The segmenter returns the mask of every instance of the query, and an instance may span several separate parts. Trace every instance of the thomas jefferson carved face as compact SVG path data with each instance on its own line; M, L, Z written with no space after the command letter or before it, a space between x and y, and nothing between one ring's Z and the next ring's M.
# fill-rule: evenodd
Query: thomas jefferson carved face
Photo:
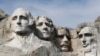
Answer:
M51 36L54 30L53 24L52 20L47 17L43 16L39 16L36 20L36 24L35 22L36 25L36 28L38 32L38 36L41 38L45 39L49 39Z

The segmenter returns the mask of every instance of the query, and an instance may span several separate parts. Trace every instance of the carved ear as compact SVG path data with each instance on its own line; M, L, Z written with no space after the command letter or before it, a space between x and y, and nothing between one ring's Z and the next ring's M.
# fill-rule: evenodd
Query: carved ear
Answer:
M7 19L7 21L6 28L9 29L11 28L11 17L10 15Z
M69 29L70 34L72 39L75 38L77 38L78 35L76 30L74 29Z

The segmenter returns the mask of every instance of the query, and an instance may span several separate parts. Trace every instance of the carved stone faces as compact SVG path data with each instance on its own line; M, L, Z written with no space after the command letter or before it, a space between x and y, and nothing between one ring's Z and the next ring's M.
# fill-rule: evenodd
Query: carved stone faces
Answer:
M81 42L83 47L86 47L92 44L94 39L96 39L97 35L96 37L97 31L92 27L84 27L84 29L83 27L79 33L79 38Z
M47 17L43 16L38 16L40 17L37 17L36 21L35 25L36 23L36 30L37 28L39 38L46 39L52 38L51 37L54 30L53 24L52 20Z
M71 41L68 29L61 27L63 28L58 28L57 31L57 37L55 37L56 39L56 44L61 51L66 52L70 51L71 47Z
M30 23L30 18L31 20L32 21L31 14L26 10L22 8L19 8L15 10L11 16L10 21L11 30L15 32L19 32L28 31L29 29L28 28L30 27L28 27ZM31 23L32 23L33 22L31 22Z

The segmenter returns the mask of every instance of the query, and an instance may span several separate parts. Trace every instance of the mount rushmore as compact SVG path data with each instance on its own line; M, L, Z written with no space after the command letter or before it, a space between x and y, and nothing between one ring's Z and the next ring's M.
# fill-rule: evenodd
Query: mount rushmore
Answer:
M9 15L1 9L0 10L0 56L100 56L100 36L99 38L100 32L100 17L99 17L93 22L88 22L80 23L76 28L72 28L65 26L67 27L56 25L55 25L51 19L47 16L33 16L30 11L26 10L28 9L21 8L17 8L16 11L15 9L11 15Z

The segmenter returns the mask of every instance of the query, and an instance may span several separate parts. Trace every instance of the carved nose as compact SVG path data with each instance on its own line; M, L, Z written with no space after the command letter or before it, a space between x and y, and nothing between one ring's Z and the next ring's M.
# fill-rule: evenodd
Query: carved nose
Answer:
M21 25L21 23L19 22L16 24Z
M68 41L67 37L65 36L64 35L63 41L66 42Z
M86 43L85 39L84 41L83 39L83 43Z
M47 30L46 31L48 30L46 25L44 23L43 26L43 30Z
M47 30L46 26L45 28L42 29L44 30L48 31Z

